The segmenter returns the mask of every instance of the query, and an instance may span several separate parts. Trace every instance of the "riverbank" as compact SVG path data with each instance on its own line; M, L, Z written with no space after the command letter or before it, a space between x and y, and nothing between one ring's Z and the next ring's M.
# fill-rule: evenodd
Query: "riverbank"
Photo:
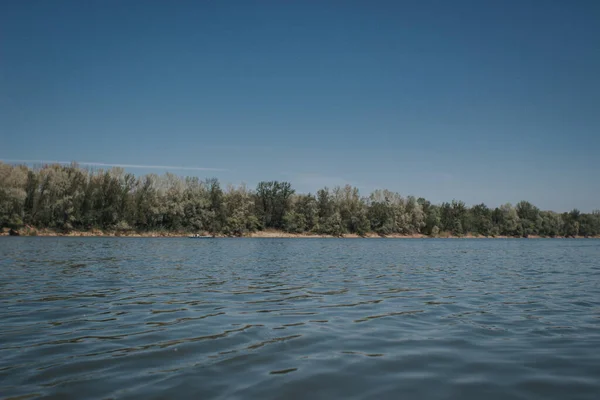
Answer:
M150 238L181 238L190 236L198 232L172 231L127 231L105 230L94 229L87 231L82 231L74 230L67 232L48 229L39 229L31 227L25 227L25 228L14 230L7 228L0 229L0 236L18 236L61 237L117 237ZM341 236L307 233L291 233L275 230L265 230L246 233L242 238L346 238L350 239L355 238L371 238L375 239L379 238L406 239L433 238L464 239L484 239L488 238L501 239L515 238L514 237L504 236L487 236L468 234L460 236L456 236L449 233L443 232L435 236L420 234L399 234L381 235L372 232L362 236L355 234L345 234ZM544 237L536 235L530 235L528 239L544 238ZM221 234L214 237L229 237ZM565 237L552 237L559 240ZM583 236L576 236L577 239L583 239ZM209 235L205 231L202 235Z

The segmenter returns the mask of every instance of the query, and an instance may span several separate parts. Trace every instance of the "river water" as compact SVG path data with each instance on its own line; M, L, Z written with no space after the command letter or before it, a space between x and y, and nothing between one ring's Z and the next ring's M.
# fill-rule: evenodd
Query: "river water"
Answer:
M600 240L372 239L174 239L110 238L0 238L0 397L71 399L295 399L595 399L600 399Z

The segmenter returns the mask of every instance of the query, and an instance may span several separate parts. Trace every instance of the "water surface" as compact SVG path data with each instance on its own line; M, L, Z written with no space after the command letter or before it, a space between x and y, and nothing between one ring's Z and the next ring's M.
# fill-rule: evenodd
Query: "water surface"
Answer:
M115 398L240 399L346 398L501 399L599 399L600 395L600 240L268 239L12 238L0 238L0 398L110 399Z

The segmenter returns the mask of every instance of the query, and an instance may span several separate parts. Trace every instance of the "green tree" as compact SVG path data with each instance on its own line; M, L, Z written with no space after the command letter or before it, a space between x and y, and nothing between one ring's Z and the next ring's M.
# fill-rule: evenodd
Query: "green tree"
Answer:
M517 215L518 215L521 226L522 233L524 237L534 234L539 234L539 229L542 223L542 219L540 215L540 210L536 207L530 203L526 201L520 201L516 206Z
M163 218L162 219L164 228L171 230L181 230L185 221L185 208L184 197L185 189L184 182L178 177L170 173L166 173L161 180L161 202Z
M363 235L367 233L370 226L367 214L367 209L365 204L361 199L358 188L347 185L343 188L338 187L334 189L334 209L338 210L344 227L345 232L357 233Z
M437 235L439 232L441 224L440 207L431 203L423 198L419 198L418 202L420 203L423 210L424 215L425 219L425 225L422 231L424 234L431 235ZM434 228L436 228L436 232L434 234Z
M262 222L263 228L273 228L277 229L283 227L283 217L289 209L290 203L290 198L294 193L290 183L274 181L266 182L262 181L257 185L256 194L257 200L256 202L258 214Z
M386 235L394 233L396 230L396 217L393 205L393 200L389 192L380 190L376 190L369 196L368 211L368 217L371 228L374 232L380 235Z
M541 226L539 230L540 234L547 237L553 237L561 235L563 224L562 218L559 214L549 211L541 211L540 214L541 222Z
M503 205L498 208L498 223L500 234L508 236L518 237L522 236L522 229L517 211L510 203L508 203Z
M210 228L210 202L208 192L205 185L196 177L188 177L185 181L185 187L183 197L184 218L186 222L186 226L192 231L196 232L201 231L208 231Z
M575 237L579 235L580 225L581 213L578 209L574 209L568 213L563 213L563 223L564 221L563 230L563 235L567 237Z
M315 230L319 233L325 233L324 230L328 220L332 217L335 212L335 204L333 198L330 193L329 189L326 187L317 191L317 200L318 222L318 226L315 227Z
M326 220L322 228L323 233L338 237L343 235L346 231L340 213L336 211Z
M242 236L249 232L257 231L259 224L258 218L254 214L254 203L253 194L243 185L237 188L229 185L224 198L226 221L224 233L231 236Z
M589 214L581 214L579 218L579 235L586 237L591 237L596 236L600 234L600 212L597 210Z
M405 207L407 218L407 225L408 233L421 233L422 229L426 226L425 214L421 205L418 201L414 196L409 196L406 200L406 207Z
M210 233L214 235L220 233L224 227L226 218L224 204L224 195L217 178L210 178L205 181L208 193L209 219L208 229Z
M150 174L139 178L136 186L135 199L137 213L136 214L136 226L143 230L150 230L158 227L161 220L160 216L159 199L157 185L158 177L154 174Z
M381 235L423 233L435 236L444 231L459 235L469 232L484 235L526 236L536 234L547 236L600 236L600 211L582 213L577 209L561 214L549 211L542 211L527 201L521 201L514 207L506 204L493 210L482 204L467 208L463 202L457 200L439 205L432 204L424 198L405 197L387 190L376 190L365 198L361 197L358 189L349 185L332 189L323 188L315 195L296 195L288 182L260 182L254 192L243 186L237 187L229 186L224 193L217 178L202 181L194 177L181 178L169 173L159 177L153 174L137 177L119 168L104 170L83 169L76 165L44 165L33 169L0 163L0 227L17 228L27 223L37 227L62 230L99 228L113 230L142 230L201 231L238 236L263 228L283 229L290 232L316 232L338 236L347 233L365 234L373 231Z
M11 166L6 164L0 163L0 226L15 227L20 226L23 222L25 206L25 202L27 198L26 186L28 177L27 170L24 168Z
M471 232L485 236L490 236L492 233L493 224L492 221L492 212L486 205L482 203L474 206L469 209L470 221Z
M319 222L319 213L317 201L313 195L308 194L306 195L297 195L293 197L291 209L293 210L288 211L284 217L284 229L289 232L297 232L295 233L315 231L318 230Z
M466 233L464 227L468 225L467 220L467 209L465 203L461 201L453 200L451 203L443 203L440 208L441 229L444 231L450 232L455 235L462 235Z

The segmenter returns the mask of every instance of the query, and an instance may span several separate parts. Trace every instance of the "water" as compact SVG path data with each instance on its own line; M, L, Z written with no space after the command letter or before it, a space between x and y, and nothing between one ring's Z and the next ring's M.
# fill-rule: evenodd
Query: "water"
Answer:
M207 399L331 398L514 399L600 399L600 240L588 240L228 239L48 238L1 238L0 247L0 398L122 398Z

